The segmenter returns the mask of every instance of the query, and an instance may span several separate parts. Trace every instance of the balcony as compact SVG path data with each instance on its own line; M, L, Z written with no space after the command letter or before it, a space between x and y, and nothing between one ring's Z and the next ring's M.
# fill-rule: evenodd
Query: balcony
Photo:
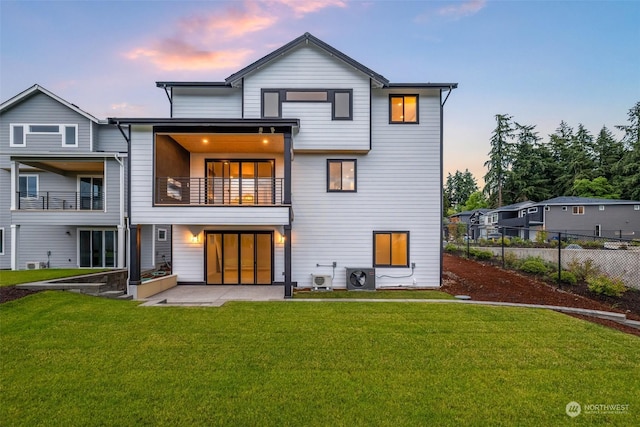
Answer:
M283 206L283 200L284 178L276 178L255 177L247 178L204 178L182 177L157 177L155 184L155 205L167 206L183 205L196 206Z
M49 191L36 193L30 192L17 192L18 198L18 210L79 211L104 211L104 193L89 194L81 192Z

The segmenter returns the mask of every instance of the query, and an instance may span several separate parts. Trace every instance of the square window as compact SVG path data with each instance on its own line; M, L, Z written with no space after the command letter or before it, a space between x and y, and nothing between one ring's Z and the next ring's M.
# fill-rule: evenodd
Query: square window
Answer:
M374 267L409 267L409 231L403 231L401 232L374 232Z
M390 95L390 123L411 123L418 124L418 95Z
M636 211L640 211L640 205L634 205L634 210Z
M327 192L356 192L357 174L357 164L356 160L337 160L331 159L327 161Z
M604 205L600 205L599 207L599 211L603 211L605 210L605 206Z
M158 231L158 241L167 241L167 230L162 228L159 228Z

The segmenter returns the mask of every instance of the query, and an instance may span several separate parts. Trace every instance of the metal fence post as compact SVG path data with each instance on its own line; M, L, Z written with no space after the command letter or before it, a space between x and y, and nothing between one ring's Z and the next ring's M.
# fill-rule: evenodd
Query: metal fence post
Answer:
M557 281L558 283L558 287L561 288L562 287L561 282L561 277L562 265L561 261L562 245L562 234L560 231L558 234L558 277Z
M503 227L500 228L501 232L501 248L502 264L502 268L505 268L505 237L504 232L505 228Z

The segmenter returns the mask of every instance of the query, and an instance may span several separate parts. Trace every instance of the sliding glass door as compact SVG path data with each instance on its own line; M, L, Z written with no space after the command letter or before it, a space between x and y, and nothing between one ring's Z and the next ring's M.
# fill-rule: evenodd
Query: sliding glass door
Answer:
M208 232L206 240L206 264L207 284L220 284L233 285L237 284L248 285L256 284L261 285L271 284L273 279L272 269L273 251L273 234L269 232Z
M275 195L274 186L275 169L273 160L206 160L207 188L207 204L241 205L273 204Z
M117 234L115 230L79 230L79 263L80 267L90 267L94 268L105 267L116 267L116 262Z

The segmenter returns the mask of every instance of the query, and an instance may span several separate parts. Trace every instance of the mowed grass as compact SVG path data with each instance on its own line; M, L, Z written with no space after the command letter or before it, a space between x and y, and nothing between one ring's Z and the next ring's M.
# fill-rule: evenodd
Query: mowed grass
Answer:
M640 338L557 313L542 310L432 303L412 304L397 302L380 303L230 302L221 307L138 307L136 302L110 300L63 292L45 292L0 305L1 344L0 423L7 426L63 425L174 426L190 425L261 426L404 426L515 425L522 426L565 425L638 425L640 414ZM571 401L587 404L629 404L626 414L582 414L574 420L566 415L565 406Z
M444 292L432 290L387 290L365 291L352 291L340 290L326 291L296 290L294 293L294 298L301 299L455 299L455 297Z
M107 271L107 269L88 269L49 269L27 270L0 270L0 286L8 286L25 283L49 280L53 279L98 273L98 272Z

